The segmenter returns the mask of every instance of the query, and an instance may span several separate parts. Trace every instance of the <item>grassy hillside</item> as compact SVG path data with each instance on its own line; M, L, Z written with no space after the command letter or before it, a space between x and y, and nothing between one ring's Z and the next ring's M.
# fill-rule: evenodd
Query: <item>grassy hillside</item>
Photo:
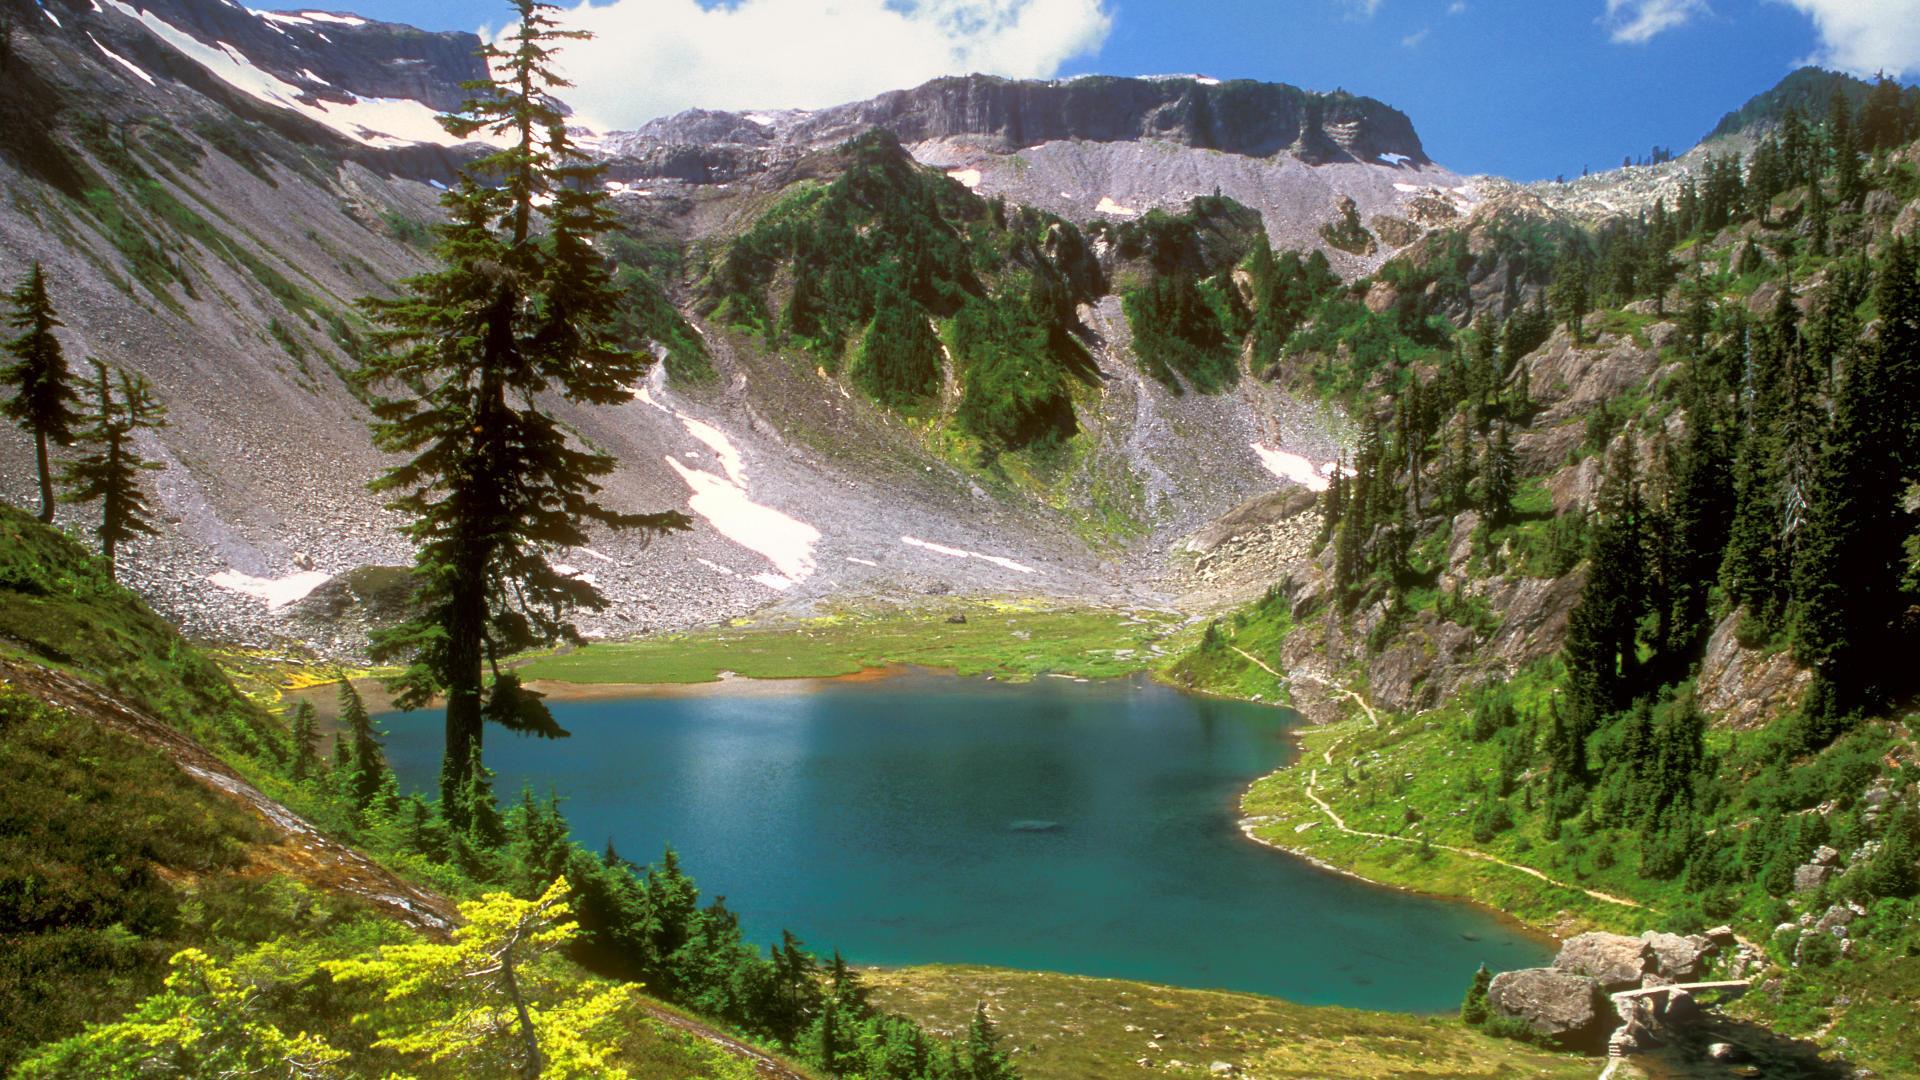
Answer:
M870 972L867 977L881 1003L939 1030L963 1027L977 1000L990 1002L992 1015L1027 1080L1063 1080L1132 1075L1209 1076L1216 1061L1237 1067L1241 1075L1279 1080L1372 1080L1382 1077L1464 1080L1529 1077L1590 1080L1595 1068L1588 1058L1544 1051L1489 1038L1451 1019L1297 1005L1254 995L1183 989L1117 980L958 966Z
M1369 385L1386 396L1349 396L1367 431L1346 473L1322 501L1321 548L1265 601L1219 623L1173 670L1194 685L1241 692L1306 667L1318 702L1347 720L1307 736L1308 754L1246 797L1261 837L1385 882L1481 900L1555 930L1732 927L1766 950L1768 988L1739 1007L1895 1075L1920 1069L1920 1043L1895 1020L1920 968L1913 896L1920 891L1920 747L1914 740L1913 614L1920 604L1920 429L1906 405L1920 389L1920 266L1892 222L1920 196L1920 146L1870 158L1844 123L1761 140L1753 161L1716 160L1675 206L1558 237L1540 299L1487 305L1436 354L1351 349L1332 359L1327 387Z
M27 513L0 506L0 655L22 657L85 675L155 714L177 723L183 731L213 748L270 764L288 761L290 750L283 728L234 689L214 662L188 644L131 591L116 584L90 552L60 533L42 526Z

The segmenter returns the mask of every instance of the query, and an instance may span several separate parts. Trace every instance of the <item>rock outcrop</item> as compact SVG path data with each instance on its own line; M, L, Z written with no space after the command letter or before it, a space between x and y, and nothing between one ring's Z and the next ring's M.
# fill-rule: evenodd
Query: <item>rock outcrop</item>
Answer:
M1373 99L1343 93L1319 94L1282 84L1238 80L1224 83L1197 77L1142 78L1086 77L1056 81L1013 80L977 74L940 79L859 102L820 110L746 114L691 110L610 138L608 148L623 176L711 182L732 181L819 148L834 145L876 126L892 131L906 144L963 137L1003 153L1054 141L1127 142L1150 140L1260 159L1287 153L1311 165L1339 162L1430 164L1423 147L1406 115Z
M1639 987L1654 955L1651 945L1643 939L1598 931L1581 934L1567 940L1554 960L1554 969L1591 978L1607 993Z
M1652 975L1668 983L1682 983L1698 981L1705 973L1709 958L1719 949L1715 941L1704 935L1679 935L1648 930L1640 937L1648 949Z
M1611 1012L1607 1008L1599 983L1595 979L1555 968L1532 968L1500 973L1493 978L1488 990L1488 1001L1495 1014L1524 1021L1536 1032L1569 1049L1596 1050L1605 1038Z

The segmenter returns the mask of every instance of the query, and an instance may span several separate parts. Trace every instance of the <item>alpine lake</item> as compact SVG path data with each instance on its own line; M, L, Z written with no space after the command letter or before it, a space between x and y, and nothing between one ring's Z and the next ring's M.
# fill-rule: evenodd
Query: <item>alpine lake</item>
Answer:
M1237 800L1249 782L1287 762L1294 714L1281 708L1197 697L1139 680L1001 682L913 671L874 679L729 682L549 703L570 738L543 741L490 731L485 755L502 801L556 793L580 843L649 863L671 844L707 899L722 893L752 941L774 943L789 928L813 951L866 965L976 964L1260 993L1301 1003L1411 1012L1453 1010L1479 964L1498 970L1546 963L1548 943L1477 907L1372 886L1249 842L1237 828ZM434 790L444 729L438 711L382 715L389 758L405 791Z

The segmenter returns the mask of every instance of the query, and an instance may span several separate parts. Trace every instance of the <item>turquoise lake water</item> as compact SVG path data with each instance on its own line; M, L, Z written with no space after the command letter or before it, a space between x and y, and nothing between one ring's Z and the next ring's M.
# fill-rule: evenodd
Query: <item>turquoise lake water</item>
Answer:
M543 742L489 730L485 757L504 801L524 787L559 794L578 841L597 851L611 839L625 857L650 862L671 842L706 895L724 894L752 940L766 945L789 927L823 957L835 949L860 964L973 963L1257 992L1300 1002L1419 1012L1455 1009L1477 964L1498 970L1546 963L1546 945L1480 909L1375 888L1248 842L1237 830L1236 799L1250 781L1287 760L1290 713L1275 708L1205 699L1142 683L1041 679L1023 686L916 673L872 682L756 684L744 689L553 704L571 739ZM405 789L429 793L437 784L440 714L385 715L388 754Z

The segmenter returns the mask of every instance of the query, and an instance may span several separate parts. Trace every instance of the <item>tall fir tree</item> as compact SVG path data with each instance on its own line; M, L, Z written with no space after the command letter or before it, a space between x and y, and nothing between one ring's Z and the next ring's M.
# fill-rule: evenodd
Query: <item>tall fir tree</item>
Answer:
M1858 126L1862 149L1868 153L1896 148L1904 143L1909 135L1909 114L1902 100L1902 89L1899 83L1881 72L1861 111Z
M94 531L112 577L118 545L137 536L157 534L149 518L152 512L140 484L140 473L163 468L161 464L140 457L132 442L137 431L165 427L166 410L154 397L146 378L123 370L111 375L102 363L93 360L92 400L87 404L77 441L89 449L62 469L62 481L69 489L64 498L77 504L101 502L101 522Z
M42 266L35 262L27 277L9 295L8 325L19 334L5 345L14 362L0 370L0 381L14 393L0 409L34 438L41 505L38 519L50 525L55 515L55 497L49 445L71 446L81 419L77 409L78 397L70 381L61 344L52 331L63 324L58 320L48 295Z
M1490 523L1496 526L1506 523L1513 516L1513 501L1517 490L1518 476L1518 461L1504 422L1494 424L1495 429L1486 449L1482 477L1482 509Z
M1816 718L1815 740L1832 736L1839 722L1857 710L1877 708L1912 687L1910 596L1902 587L1906 566L1905 542L1917 524L1903 502L1909 475L1917 466L1911 398L1920 367L1920 270L1912 243L1897 238L1890 243L1875 292L1882 323L1879 341L1858 349L1841 378L1829 436L1808 504L1802 553L1794 568L1794 645L1801 660L1814 666L1824 690L1814 698L1826 715Z
M1565 326L1575 345L1584 344L1584 320L1591 306L1591 287L1589 274L1584 257L1576 252L1569 250L1562 255L1549 291L1554 312Z
M371 805L385 782L388 769L380 738L362 698L350 679L342 676L339 682L339 724L349 740L350 747L345 770L338 779L357 807L364 809Z
M1851 105L1843 93L1837 89L1830 101L1827 139L1829 152L1832 157L1837 197L1840 203L1851 205L1862 193L1862 179L1859 142L1855 132Z
M546 2L515 0L516 26L482 51L494 78L469 85L475 96L441 123L458 138L485 136L503 148L469 165L442 201L449 214L437 251L443 265L405 282L405 296L363 302L380 329L359 380L381 392L373 406L375 443L384 451L408 456L373 484L407 520L404 532L415 545L416 617L376 638L379 656L409 660L394 684L402 707L418 707L444 692L447 728L440 790L449 822L464 823L485 722L548 736L561 734L542 705L511 679L484 679L500 655L542 643L579 640L570 613L605 608L606 600L590 582L555 569L550 555L588 542L587 525L658 532L689 527L682 513L626 514L599 504L600 479L616 468L613 457L570 443L561 424L540 406L544 396L599 406L627 401L652 359L617 347L607 331L622 297L593 241L615 227L597 167L575 144L552 94L569 85L553 71L556 42L587 35L559 29Z
M303 699L293 706L289 715L289 728L294 750L292 769L292 778L297 781L304 780L315 773L319 764L317 722L314 707Z
M1588 573L1578 603L1570 614L1563 655L1568 672L1569 706L1567 719L1572 740L1580 747L1605 718L1630 702L1637 687L1639 671L1638 627L1646 609L1646 560L1644 511L1637 472L1637 450L1630 436L1612 452L1599 494L1591 540Z

